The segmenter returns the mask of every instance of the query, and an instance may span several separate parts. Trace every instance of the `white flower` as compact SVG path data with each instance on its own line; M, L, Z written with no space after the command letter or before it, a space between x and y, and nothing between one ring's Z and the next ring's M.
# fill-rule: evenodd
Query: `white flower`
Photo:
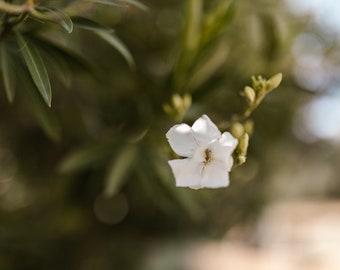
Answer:
M167 132L166 136L172 149L180 156L186 158L171 160L169 162L176 180L176 186L181 187L189 187L195 189L199 189L204 187L213 188L225 187L229 185L229 173L233 164L232 153L237 145L238 141L228 132L221 133L213 122L205 115L201 116L191 127L186 124L179 124L174 126Z

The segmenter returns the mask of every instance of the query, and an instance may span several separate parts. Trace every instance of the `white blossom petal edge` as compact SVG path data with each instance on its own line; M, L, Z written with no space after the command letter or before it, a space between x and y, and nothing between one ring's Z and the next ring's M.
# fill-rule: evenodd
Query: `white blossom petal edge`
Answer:
M233 164L232 154L239 142L228 132L221 133L216 126L207 115L204 115L196 120L192 127L185 124L179 124L172 127L166 134L169 143L175 153L185 158L181 159L170 160L169 163L176 180L176 186L181 187L189 187L194 189L207 188L214 188L227 187L229 184L229 173Z

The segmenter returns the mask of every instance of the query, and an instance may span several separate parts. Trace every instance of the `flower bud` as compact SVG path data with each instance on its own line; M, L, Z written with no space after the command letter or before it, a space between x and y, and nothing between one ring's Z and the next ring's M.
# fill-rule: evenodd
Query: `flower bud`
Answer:
M174 108L178 109L182 107L182 103L183 103L181 96L178 94L174 94L172 97L172 101Z
M245 133L240 137L239 142L238 148L242 157L242 155L246 156L248 147L249 145L249 135L246 133Z
M163 107L164 112L168 115L171 116L174 114L174 111L172 107L168 104L164 104Z
M230 129L231 134L236 138L240 138L244 133L244 129L242 124L238 122L237 122L233 124L232 125Z
M270 90L274 89L274 88L278 87L282 80L282 73L278 73L274 75L267 81L267 85L268 84Z
M248 134L249 135L251 135L253 133L254 127L254 122L251 120L246 120L248 121L244 122L243 126L244 128L244 132Z
M249 104L253 104L255 101L256 96L255 91L254 89L248 86L247 85L244 89L244 95L246 99Z
M237 157L237 164L240 165L244 164L246 161L246 156L242 155L241 155Z
M192 99L190 94L185 94L183 97L183 105L186 110L188 110L190 107L192 103Z

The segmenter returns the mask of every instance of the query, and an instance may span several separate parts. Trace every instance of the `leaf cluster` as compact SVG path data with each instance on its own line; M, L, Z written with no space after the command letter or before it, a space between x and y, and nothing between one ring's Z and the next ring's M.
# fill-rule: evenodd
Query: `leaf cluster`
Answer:
M0 218L5 234L0 234L0 269L83 269L93 265L99 269L140 269L150 244L155 239L169 239L181 242L192 235L219 236L236 223L255 219L270 192L268 181L281 163L283 150L277 150L281 138L286 139L290 129L290 120L296 109L296 93L289 66L290 54L286 49L281 55L277 38L280 33L276 24L268 26L262 16L274 18L281 13L280 9L267 6L268 2L233 1L214 0L208 1L168 1L146 0L150 12L136 12L145 8L134 1L40 1L35 9L41 18L9 12L0 20L16 24L6 30L1 41L3 82L10 85L4 89L14 102L10 107L2 98L0 129L0 160L3 165L0 174ZM232 170L230 186L226 189L193 191L176 187L167 160L173 158L164 134L177 122L191 123L205 112L222 130L229 129L240 142L234 156L235 166L247 161L240 169ZM252 74L274 75L280 69L286 76L280 91L267 95L275 85L272 78L255 77L245 91L244 87ZM36 85L44 76L43 68L34 69L45 66L51 89L51 109L47 104L49 95L46 86L41 93ZM26 104L34 115L46 134L58 143L51 142L27 113ZM112 45L119 47L118 36L128 44L120 49L123 58L112 50ZM118 23L127 18L129 23ZM174 31L165 31L164 25ZM123 62L124 56L130 65ZM102 68L94 71L93 66ZM132 72L135 65L137 72Z
M65 87L71 87L72 73L75 68L92 73L87 57L80 54L79 49L67 47L53 37L56 33L61 35L59 40L68 40L77 29L82 29L91 32L117 50L124 58L133 70L135 64L132 56L127 48L110 27L101 24L87 16L87 9L93 9L97 5L106 5L113 8L121 8L126 5L131 5L143 10L147 10L146 6L137 1L130 0L114 1L74 1L57 8L27 0L22 5L18 5L3 1L0 2L0 10L3 14L0 22L1 28L0 35L1 69L6 96L10 104L14 101L16 90L24 88L31 92L32 97L37 90L47 107L52 107L52 88L50 78L50 73L54 73ZM59 137L58 128L54 125L56 121L49 121L53 113L40 106L33 105L33 112L43 128L51 138L55 139ZM59 33L52 25L57 25L65 31ZM33 82L25 83L19 79L25 77ZM16 68L23 65L25 68ZM32 100L27 101L32 104Z

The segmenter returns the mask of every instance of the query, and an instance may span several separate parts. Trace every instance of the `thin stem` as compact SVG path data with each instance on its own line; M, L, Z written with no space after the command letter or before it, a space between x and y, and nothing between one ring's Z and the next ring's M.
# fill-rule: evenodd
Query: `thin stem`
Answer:
M5 13L3 21L3 26L2 30L0 34L0 41L4 39L11 31L15 26L19 24L26 19L29 13L31 13L35 6L34 1L35 0L26 0L26 1L23 5L18 5L12 4L12 0L0 0L0 11L4 11ZM14 20L10 21L11 16L17 17Z
M1 10L7 13L16 14L20 14L26 12L31 7L27 3L22 5L17 5L2 1L0 1L0 10Z
M224 121L219 127L223 130L228 130L233 124L243 122L249 118L255 108L251 107L249 108L247 108L244 112L239 114L235 114L231 117L230 121Z
M15 26L19 24L27 18L28 14L29 13L25 12L21 14L16 18L16 20L9 22L10 14L6 13L4 19L4 26L1 33L0 34L0 41L2 41L12 30Z

